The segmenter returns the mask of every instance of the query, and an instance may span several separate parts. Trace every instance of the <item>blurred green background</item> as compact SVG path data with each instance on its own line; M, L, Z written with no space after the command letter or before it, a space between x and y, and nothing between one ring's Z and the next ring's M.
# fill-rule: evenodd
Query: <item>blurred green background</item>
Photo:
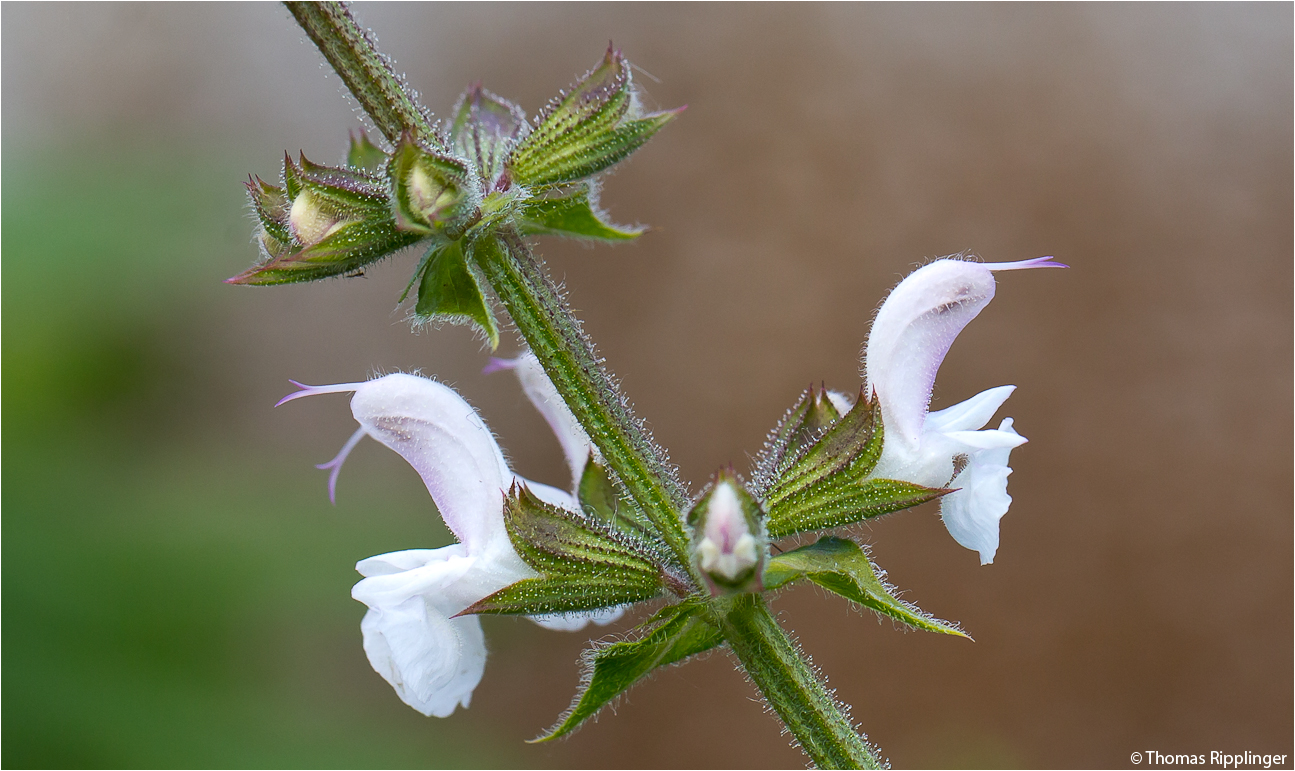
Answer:
M741 467L808 381L852 390L870 314L896 279L924 259L968 249L996 262L1053 253L1073 270L1004 276L996 302L962 336L940 373L937 407L1007 381L1021 386L1005 410L1031 442L1017 452L999 560L985 569L950 540L931 509L903 513L861 531L908 599L966 626L978 643L902 633L809 588L787 593L775 606L895 766L1126 766L1130 751L1291 753L1292 17L1291 6L358 5L357 12L440 115L472 80L535 110L598 59L609 37L653 77L640 77L649 105L690 109L607 183L604 202L617 220L655 226L639 243L610 250L546 241L541 249L641 413L693 483L728 461ZM284 149L335 163L359 117L284 11L276 5L3 5L3 765L10 767L764 767L802 764L723 653L661 674L567 742L525 745L569 703L584 639L501 618L484 622L492 656L471 708L443 721L414 714L368 666L360 646L353 562L377 553L449 542L416 475L375 443L362 444L342 474L335 507L314 464L329 459L353 429L342 396L271 408L288 381L337 382L417 367L459 387L483 413L524 475L562 484L558 447L507 376L480 376L486 355L461 327L411 334L395 301L413 263L407 255L357 280L266 290L221 285L256 256L241 181L249 171L273 179Z

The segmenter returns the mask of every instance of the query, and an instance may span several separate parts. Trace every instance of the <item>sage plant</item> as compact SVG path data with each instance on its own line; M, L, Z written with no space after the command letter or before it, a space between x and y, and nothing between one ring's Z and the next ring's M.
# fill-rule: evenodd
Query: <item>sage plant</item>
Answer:
M372 666L412 708L442 718L466 706L486 667L480 614L523 615L550 629L576 631L645 604L651 612L622 640L595 642L583 657L584 673L572 706L539 740L563 737L651 672L726 646L812 762L821 767L879 767L884 762L767 607L767 596L806 581L917 630L966 637L960 629L901 600L849 530L858 523L938 499L949 533L988 564L995 557L1000 519L1008 509L1008 453L1025 441L1008 419L984 429L1014 388L1001 385L937 413L927 411L937 370L955 337L994 298L996 271L1060 265L1048 257L993 265L956 257L931 262L904 279L881 305L868 338L857 396L810 387L772 430L749 479L723 468L693 495L636 417L532 247L539 235L606 243L635 239L643 230L610 223L598 205L599 176L640 147L681 111L647 112L638 99L629 62L614 48L587 75L529 120L520 107L476 85L466 91L444 121L435 121L343 5L333 3L286 3L383 136L375 143L363 131L352 137L346 166L332 167L286 157L280 183L248 182L263 259L228 283L270 285L348 276L411 246L422 252L407 289L416 323L471 324L495 350L503 308L526 348L517 359L493 359L487 369L509 370L556 433L572 474L569 490L526 481L511 470L490 430L459 393L435 380L403 373L342 385L304 386L284 399L347 391L359 427L328 468L330 497L346 455L366 435L397 452L419 473L457 544L362 559L353 596L369 608L360 627Z

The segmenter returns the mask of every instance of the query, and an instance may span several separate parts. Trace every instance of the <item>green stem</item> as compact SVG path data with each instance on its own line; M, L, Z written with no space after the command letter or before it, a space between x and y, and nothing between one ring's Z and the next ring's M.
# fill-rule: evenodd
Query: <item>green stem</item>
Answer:
M368 33L356 23L346 5L340 3L284 2L287 8L388 140L395 143L406 129L425 140L434 141L434 133L429 118L414 99L413 93L394 72L388 59L380 54Z
M653 522L683 570L691 574L688 541L678 513L687 501L660 449L649 438L630 410L560 293L520 237L513 233L500 233L508 250L491 248L489 238L473 251L478 265L562 397L631 496Z
M728 608L715 613L715 622L720 626L743 667L815 765L821 768L880 768L884 767L865 739L861 736L793 642L780 627L759 595L745 594L734 598Z

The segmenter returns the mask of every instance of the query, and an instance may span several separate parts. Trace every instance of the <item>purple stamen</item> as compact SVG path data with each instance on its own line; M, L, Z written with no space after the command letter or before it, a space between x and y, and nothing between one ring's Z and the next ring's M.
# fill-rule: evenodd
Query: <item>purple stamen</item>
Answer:
M516 368L519 359L508 359L497 357L491 357L489 363L482 369L482 374L491 374L503 370L512 370Z
M328 484L330 503L335 504L335 494L336 482L343 464L349 454L367 432L361 426L347 441L336 456L329 462L315 466L321 470L330 469Z
M984 263L984 267L988 268L992 271L1013 270L1037 268L1041 267L1068 268L1068 265L1052 261L1056 258L1052 256L1041 257L1012 262L998 263Z

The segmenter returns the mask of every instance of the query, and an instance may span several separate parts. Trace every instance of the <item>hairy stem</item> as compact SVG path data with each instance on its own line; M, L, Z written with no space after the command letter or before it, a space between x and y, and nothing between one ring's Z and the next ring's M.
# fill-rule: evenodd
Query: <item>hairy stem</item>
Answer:
M653 522L683 570L691 573L687 539L678 513L687 500L661 452L632 415L570 309L523 240L515 234L502 233L508 251L493 248L489 240L474 251L474 257L530 347L570 409L633 498Z
M389 60L378 52L368 33L356 23L346 5L340 3L284 2L287 8L388 140L395 143L406 129L423 139L434 142L434 133L428 116L418 104L412 92L395 73Z
M735 597L727 608L715 610L714 618L746 671L814 764L821 768L883 768L882 764L866 740L857 733L853 725L795 645L778 624L759 595L746 594Z

